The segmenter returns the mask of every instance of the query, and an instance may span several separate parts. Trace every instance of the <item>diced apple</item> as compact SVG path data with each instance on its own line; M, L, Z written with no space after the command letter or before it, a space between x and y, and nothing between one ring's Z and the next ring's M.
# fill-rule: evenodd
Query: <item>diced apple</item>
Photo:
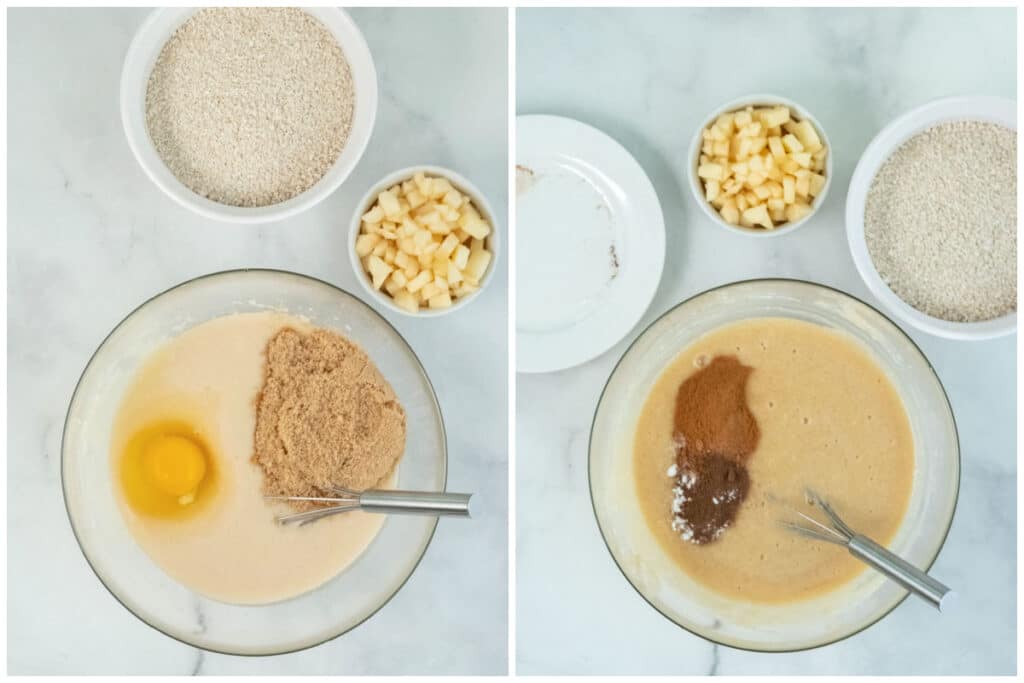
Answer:
M714 124L717 127L729 134L731 134L733 130L733 123L735 115L732 113L726 113L719 115Z
M797 177L795 184L795 190L797 197L809 198L809 176L803 176L801 177Z
M767 128L777 127L782 125L790 120L790 112L789 107L781 106L770 108L763 108L757 111L758 118L762 125Z
M373 287L379 290L393 270L393 268L377 256L370 255L368 262L368 270L371 275Z
M740 216L736 201L730 198L723 206L720 212L720 214L725 221L734 225L738 224Z
M356 254L361 258L369 255L377 244L383 239L379 234L361 234L357 237L355 246Z
M812 197L817 197L824 188L826 181L825 177L822 175L817 173L813 173L808 176L809 180L809 195Z
M434 274L429 270L423 270L413 278L409 280L406 286L407 290L411 292L416 293L432 280Z
M462 226L463 230L471 236L478 239L485 239L490 233L490 227L486 222L481 219L471 219Z
M471 254L469 258L466 266L463 270L463 274L465 278L477 283L481 280L490 262L491 258L490 252L482 249Z
M463 196L456 190L452 189L446 193L442 199L443 203L457 210L462 204L464 200Z
M812 161L811 154L807 152L799 152L791 154L791 158L799 164L802 168L807 169L811 168Z
M448 234L442 241L437 253L445 258L449 257L460 243L458 237L454 234Z
M419 298L407 290L401 290L394 295L394 301L399 307L412 313L418 312L419 308Z
M425 284L422 288L420 295L423 300L429 299L441 291L435 281L432 281Z
M431 179L427 178L424 173L416 173L413 178L418 190L424 197L429 198L432 194L432 184Z
M401 214L401 208L397 197L390 191L383 191L378 196L378 204L385 217L389 219L397 219Z
M721 193L721 189L719 181L711 180L705 184L705 192L707 200L713 202L718 198Z
M788 205L786 211L786 221L793 222L800 220L812 212L810 205L799 203Z
M698 176L703 179L708 180L722 180L725 176L725 170L721 165L713 163L706 163L698 167Z
M800 142L796 136L790 133L782 137L782 143L786 150L791 153L798 153L804 151L804 147Z
M452 300L449 292L442 292L430 298L428 302L429 309L442 309L450 307L452 304Z
M375 205L375 206L365 213L363 214L362 219L363 222L372 224L381 222L384 218L384 212L380 207Z
M805 149L811 152L817 151L822 148L821 140L813 126L808 120L803 120L795 123L792 127L787 129L798 138Z
M787 175L783 178L783 199L786 204L791 204L795 202L795 186L796 180L793 176Z
M461 270L453 263L449 262L447 265L447 274L446 278L450 286L453 286L463 281L463 276Z
M759 225L767 229L773 229L774 225L768 213L767 205L760 204L743 211L743 219L754 225Z

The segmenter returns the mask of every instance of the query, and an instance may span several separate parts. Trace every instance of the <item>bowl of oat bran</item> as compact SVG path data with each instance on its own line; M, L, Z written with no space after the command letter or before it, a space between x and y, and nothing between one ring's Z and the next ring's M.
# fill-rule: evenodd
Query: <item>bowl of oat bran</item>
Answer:
M846 206L847 235L855 265L870 290L893 315L923 331L946 338L966 340L986 339L1011 334L1016 330L1016 103L1004 98L980 96L937 99L902 115L885 127L866 148L851 179Z
M375 120L378 96L375 65L362 33L348 14L337 8L166 8L153 11L139 28L127 52L121 77L120 108L128 144L146 175L174 201L206 217L233 223L259 223L285 219L314 206L333 192L352 172L367 146Z

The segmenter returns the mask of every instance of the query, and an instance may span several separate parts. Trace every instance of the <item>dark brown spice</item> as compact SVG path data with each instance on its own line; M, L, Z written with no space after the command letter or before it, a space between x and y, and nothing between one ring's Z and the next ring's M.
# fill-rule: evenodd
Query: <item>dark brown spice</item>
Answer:
M749 491L750 481L745 462L756 448L760 437L759 427L746 402L746 385L753 368L742 365L735 356L717 356L682 383L677 394L674 422L674 438L676 445L676 463L669 473L677 479L673 492L673 527L683 539L698 544L714 541L732 524Z

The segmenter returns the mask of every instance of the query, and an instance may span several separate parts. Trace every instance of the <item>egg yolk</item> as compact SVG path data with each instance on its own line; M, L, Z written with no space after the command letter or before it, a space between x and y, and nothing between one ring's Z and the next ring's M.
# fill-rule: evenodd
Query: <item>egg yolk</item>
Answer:
M176 497L183 505L193 501L185 499L193 495L206 474L206 457L199 445L186 437L173 435L155 437L144 447L142 455L145 472L154 486L167 495Z
M125 499L131 508L147 517L178 518L193 514L209 500L215 491L217 477L211 452L199 434L191 425L175 420L148 425L132 433L121 450L120 465L120 478Z

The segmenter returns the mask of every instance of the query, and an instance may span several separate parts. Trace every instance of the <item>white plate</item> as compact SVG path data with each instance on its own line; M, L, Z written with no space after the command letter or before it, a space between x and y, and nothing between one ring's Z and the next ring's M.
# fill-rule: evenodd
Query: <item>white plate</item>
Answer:
M664 264L665 239L662 209L650 180L628 151L601 131L571 119L543 115L517 116L517 202L516 219L517 307L517 371L528 373L548 372L576 366L603 353L620 341L639 321L656 292Z

